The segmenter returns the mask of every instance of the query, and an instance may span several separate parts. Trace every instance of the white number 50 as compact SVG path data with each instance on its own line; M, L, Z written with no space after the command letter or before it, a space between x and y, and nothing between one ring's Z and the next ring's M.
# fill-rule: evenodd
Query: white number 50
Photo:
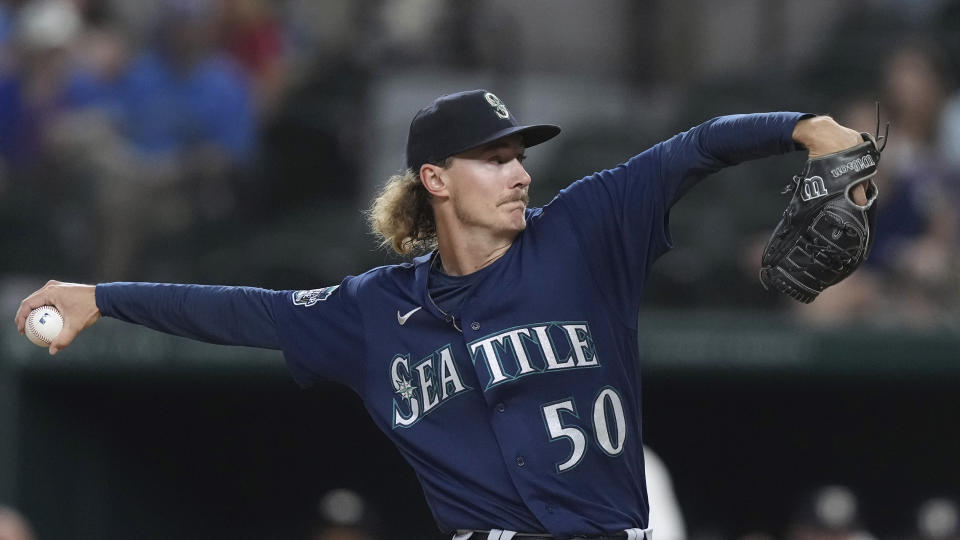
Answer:
M599 393L593 404L593 430L597 443L605 453L611 456L619 455L623 451L626 434L626 423L621 398L613 388L607 387ZM564 426L560 414L565 412L579 419L576 405L572 399L569 399L543 406L542 411L551 442L564 437L569 439L572 445L571 455L565 461L556 464L557 472L563 472L576 466L582 459L585 453L587 444L586 434L582 428L577 426ZM607 410L608 402L613 412L615 434L611 434Z

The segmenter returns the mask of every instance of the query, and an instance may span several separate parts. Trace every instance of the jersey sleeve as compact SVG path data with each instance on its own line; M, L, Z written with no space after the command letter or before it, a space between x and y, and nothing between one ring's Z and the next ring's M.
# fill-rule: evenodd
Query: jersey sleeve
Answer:
M641 293L652 263L672 246L668 225L670 208L681 196L701 179L723 168L749 160L788 152L799 148L792 139L793 127L804 115L800 113L778 112L717 117L656 145L615 168L599 172L575 182L559 194L554 202L567 210L581 249L592 271L594 279L609 303L613 304L630 327L634 326Z
M248 287L119 282L98 284L95 291L97 305L102 315L145 326L149 328L171 334L216 344L237 345L278 349L279 345L273 305L280 292Z
M162 332L216 344L248 346L282 350L292 375L301 386L309 386L321 379L334 380L356 389L360 379L362 331L358 314L348 295L341 292L339 285L311 291L278 291L249 287L118 282L96 285L96 301L102 315L145 326Z
M328 380L344 384L359 394L364 369L365 347L363 321L357 300L356 278L348 277L338 285L307 291L283 291L283 295L276 300L277 332L286 361L293 377L304 388L322 380Z

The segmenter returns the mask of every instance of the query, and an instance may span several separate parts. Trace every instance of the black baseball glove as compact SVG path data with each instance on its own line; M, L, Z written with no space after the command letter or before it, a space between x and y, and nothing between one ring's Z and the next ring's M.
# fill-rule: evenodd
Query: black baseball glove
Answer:
M803 303L810 303L826 288L839 282L853 273L868 256L874 240L877 189L874 180L882 149L873 135L862 133L863 143L841 151L809 159L800 175L795 176L783 194L793 193L792 198L766 246L762 257L760 279L765 288L773 288ZM851 188L864 181L868 201L863 205L856 204L851 197Z

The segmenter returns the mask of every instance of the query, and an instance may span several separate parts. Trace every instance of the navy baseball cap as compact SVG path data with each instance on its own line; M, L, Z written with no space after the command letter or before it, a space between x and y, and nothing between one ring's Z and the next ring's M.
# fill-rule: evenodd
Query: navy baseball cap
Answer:
M560 133L559 126L546 124L532 125L520 125L500 99L489 91L478 89L443 96L419 111L411 122L407 144L407 166L417 173L424 163L437 163L451 156L513 134L521 134L525 147L530 147L546 141Z

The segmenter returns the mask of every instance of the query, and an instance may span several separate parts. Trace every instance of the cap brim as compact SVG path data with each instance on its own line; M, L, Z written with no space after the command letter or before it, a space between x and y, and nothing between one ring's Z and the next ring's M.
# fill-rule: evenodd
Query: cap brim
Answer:
M456 151L449 155L455 155L476 148L505 137L516 134L521 135L525 147L528 148L543 143L556 136L562 131L559 126L547 124L538 124L540 125L516 126L512 126L494 133L486 138L467 147Z

